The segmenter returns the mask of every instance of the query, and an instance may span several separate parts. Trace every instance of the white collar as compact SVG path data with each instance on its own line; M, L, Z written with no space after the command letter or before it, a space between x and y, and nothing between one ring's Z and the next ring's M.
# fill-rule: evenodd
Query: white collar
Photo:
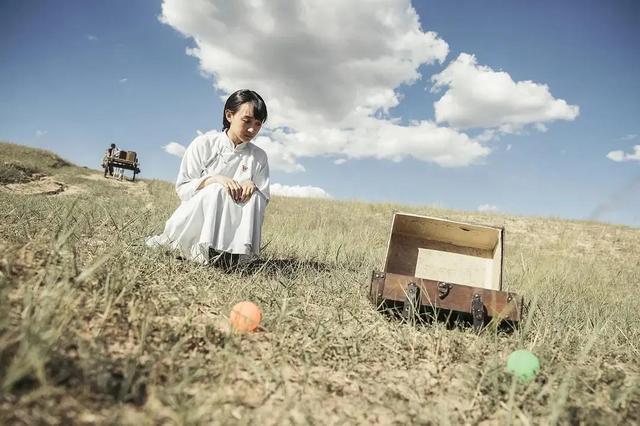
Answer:
M251 142L243 142L237 145L234 144L229 137L227 133L229 129L223 130L223 134L228 143L229 147L233 150L242 150L246 148L249 144Z

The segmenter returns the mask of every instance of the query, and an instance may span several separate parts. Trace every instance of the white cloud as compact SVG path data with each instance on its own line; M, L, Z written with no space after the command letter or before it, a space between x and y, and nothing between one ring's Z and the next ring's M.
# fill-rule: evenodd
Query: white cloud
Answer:
M525 125L531 125L539 131L547 131L545 124L556 120L573 120L579 115L579 107L567 104L565 100L553 98L547 85L526 81L515 82L507 72L494 70L486 66L478 65L475 56L462 52L456 60L452 61L443 71L431 77L433 84L432 91L446 88L444 95L434 103L436 122L448 124L458 129L481 128L494 128L506 133L518 133Z
M486 142L494 140L497 140L501 137L496 129L486 129L479 135L474 139L478 141L479 142Z
M620 141L629 141L637 139L640 136L637 134L629 134L617 139Z
M320 2L309 0L270 1L241 0L230 3L223 0L202 0L196 1L164 0L161 21L194 38L198 46L188 52L199 59L202 70L216 77L216 86L228 94L240 87L253 87L266 97L274 107L273 126L290 126L298 116L321 116L331 121L339 121L357 109L370 113L397 105L398 99L394 87L420 79L417 68L422 64L445 60L449 46L434 33L421 30L418 16L408 0L343 1L331 0ZM250 48L238 48L238 41Z
M211 77L222 99L239 88L252 88L261 94L269 107L269 119L264 130L271 131L261 145L273 158L273 169L291 172L305 170L298 160L305 157L324 156L342 159L372 158L397 161L410 157L447 167L462 166L480 162L491 150L483 144L497 139L501 132L517 133L527 124L540 131L546 131L546 124L555 120L573 120L579 113L578 107L552 97L547 86L529 81L514 82L508 74L477 65L473 55L462 54L434 79L434 89L445 88L446 92L435 104L437 122L423 120L402 126L388 111L399 104L401 96L397 90L401 85L410 85L422 78L419 69L423 64L444 63L450 47L436 33L423 30L418 15L409 0L327 0L322 2L309 0L239 0L231 2L222 0L164 0L160 19L194 41L194 47L186 50L188 54L198 59L202 74ZM474 138L464 133L464 129L477 127L486 130ZM431 105L425 105L425 115L429 113Z
M333 198L326 191L321 188L312 186L297 186L299 185L289 186L276 183L270 185L271 194L277 196L294 197L317 198Z
M46 130L37 130L36 129L35 136L39 138L47 134L49 132Z
M94 35L89 34L87 35L86 36L87 40L92 41L97 41L98 39L98 37Z
M488 204L483 204L479 206L478 206L477 210L481 212L497 212L500 210L499 209L496 205Z
M510 151L512 149L512 145L510 144L509 143L506 147L506 151Z
M334 160L334 164L339 165L341 165L347 162L347 159L341 158Z
M122 78L117 81L122 84L123 84L127 82L129 80L126 78Z
M533 125L534 127L534 128L543 133L547 132L548 130L547 126L539 122L538 122Z
M421 160L438 164L444 167L465 166L489 154L489 149L463 134L448 128L440 127L429 121L414 122L409 126L400 126L386 120L379 120L372 117L366 117L361 120L362 125L352 129L339 130L330 128L318 129L314 132L303 131L291 133L277 129L270 136L297 157L340 154L348 158L372 158L396 161L401 161L410 156Z
M283 171L288 173L305 171L305 169L302 165L298 164L294 155L288 150L285 147L282 143L273 141L270 137L264 136L259 136L252 141L267 153L270 170L276 170Z
M403 84L411 84L421 78L418 68L423 64L442 63L448 54L448 44L435 33L423 31L417 14L409 0L327 1L296 0L273 2L254 0L223 1L219 0L200 0L196 1L164 0L160 20L195 40L195 46L187 53L199 59L202 73L213 77L215 87L226 95L241 87L251 88L261 93L269 107L268 127L273 130L265 149L278 152L274 165L288 171L302 171L297 158L324 155L343 158L373 158L397 160L410 156L444 166L463 166L476 162L489 153L489 149L463 133L425 120L405 127L389 116L388 111L401 101L396 89Z
M186 150L186 147L178 143L174 142L170 142L169 144L162 146L163 150L168 153L175 156L182 158Z
M630 161L634 160L636 161L640 161L640 145L635 145L633 153L626 153L620 150L614 151L609 152L606 157L613 161L617 162Z
M625 157L625 153L623 151L619 150L617 151L612 151L607 154L606 157L613 161L618 162L624 161Z

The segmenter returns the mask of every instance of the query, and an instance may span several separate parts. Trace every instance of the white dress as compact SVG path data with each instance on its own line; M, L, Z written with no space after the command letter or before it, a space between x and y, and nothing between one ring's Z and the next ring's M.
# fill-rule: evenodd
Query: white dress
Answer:
M184 153L176 183L176 190L182 202L166 223L164 233L147 238L146 245L154 247L163 246L178 250L185 258L202 263L209 263L209 248L236 254L258 254L260 249L261 231L265 209L270 197L269 186L269 167L266 153L260 148L249 142L235 146L224 132L209 132L195 138ZM254 182L256 190L249 200L243 203L236 203L221 184L211 184L199 190L196 189L206 177L212 175L223 175L240 182L248 179Z

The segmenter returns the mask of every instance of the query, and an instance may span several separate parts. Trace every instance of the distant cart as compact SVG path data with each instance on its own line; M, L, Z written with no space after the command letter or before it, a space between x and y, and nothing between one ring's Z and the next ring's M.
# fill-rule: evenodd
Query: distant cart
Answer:
M119 151L118 155L115 157L104 156L103 160L102 165L104 169L104 176L106 177L109 172L109 169L118 168L133 171L133 181L135 181L136 174L139 174L140 172L139 164L136 152L132 151Z

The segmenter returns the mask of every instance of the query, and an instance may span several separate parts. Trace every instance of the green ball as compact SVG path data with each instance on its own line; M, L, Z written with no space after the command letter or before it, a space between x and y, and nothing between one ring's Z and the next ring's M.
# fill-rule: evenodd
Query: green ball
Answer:
M509 355L507 359L507 371L512 374L518 379L523 382L527 382L532 380L540 370L540 364L538 358L531 352L527 350L516 350Z

